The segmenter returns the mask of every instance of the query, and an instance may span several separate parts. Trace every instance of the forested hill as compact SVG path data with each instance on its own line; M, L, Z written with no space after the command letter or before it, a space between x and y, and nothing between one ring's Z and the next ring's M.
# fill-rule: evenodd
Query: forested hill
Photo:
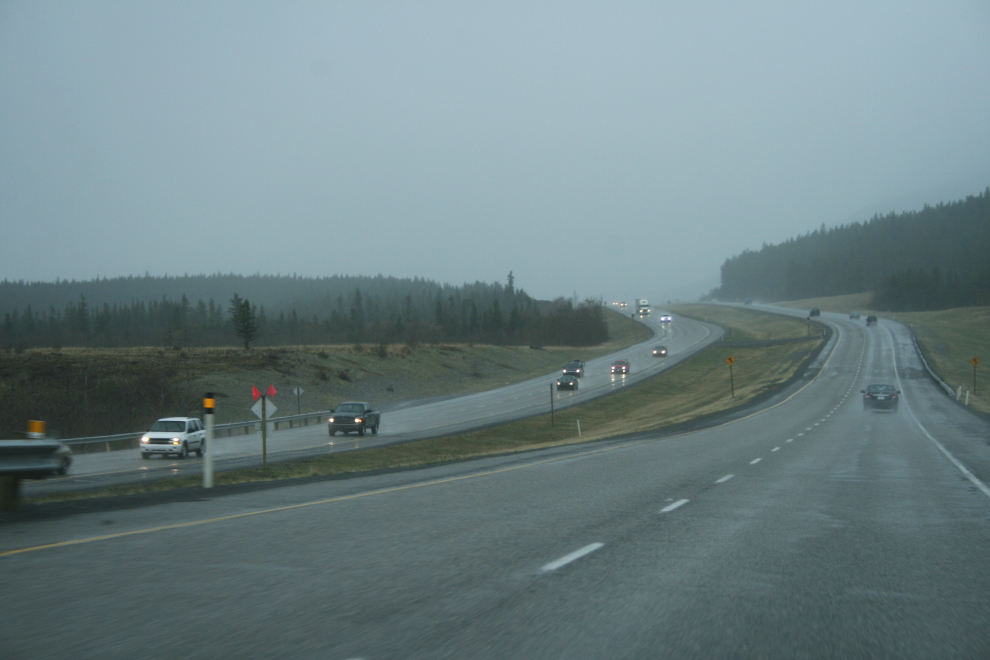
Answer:
M821 229L776 245L765 245L758 252L747 251L726 260L721 269L721 286L710 293L711 297L723 300L751 298L773 301L873 292L873 308L897 311L912 311L974 305L990 305L990 190L989 186L982 194L951 203L925 207L920 211L875 216L867 222Z
M14 350L50 346L218 346L242 343L245 335L235 327L235 301L249 303L246 312L254 329L248 341L260 345L461 341L465 342L564 345L594 345L609 338L601 306L590 300L581 305L562 299L552 302L538 302L516 286L510 272L506 284L478 282L455 286L417 278L331 276L323 278L224 275L167 277L133 277L47 283L0 282L0 349Z

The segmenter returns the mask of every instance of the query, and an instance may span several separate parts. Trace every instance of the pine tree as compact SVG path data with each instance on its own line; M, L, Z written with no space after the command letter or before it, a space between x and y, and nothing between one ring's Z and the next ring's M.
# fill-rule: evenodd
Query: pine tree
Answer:
M236 292L230 302L229 312L237 337L243 341L245 351L249 350L250 344L256 337L258 329L257 322L254 311L247 299L241 299Z

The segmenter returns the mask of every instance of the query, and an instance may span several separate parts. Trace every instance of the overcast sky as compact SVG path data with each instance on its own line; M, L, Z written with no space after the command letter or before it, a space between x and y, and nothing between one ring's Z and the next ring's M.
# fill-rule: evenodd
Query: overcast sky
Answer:
M933 2L488 2L24 2L1 0L0 5L0 279L41 281L134 275L226 273L419 276L448 283L503 280L511 269L520 287L537 296L689 298L718 285L719 267L728 256L813 230L975 195L990 184L990 1Z

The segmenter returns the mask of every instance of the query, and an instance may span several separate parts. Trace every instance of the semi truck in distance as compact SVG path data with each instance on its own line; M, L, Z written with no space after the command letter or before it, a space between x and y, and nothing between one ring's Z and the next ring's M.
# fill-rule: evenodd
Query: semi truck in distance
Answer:
M650 315L650 310L649 301L646 299L635 299L635 308L637 316L646 316Z

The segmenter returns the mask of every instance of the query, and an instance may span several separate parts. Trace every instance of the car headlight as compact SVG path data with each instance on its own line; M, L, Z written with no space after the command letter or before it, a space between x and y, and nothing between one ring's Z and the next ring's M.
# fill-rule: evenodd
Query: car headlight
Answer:
M176 438L178 437L174 438L171 441L173 445L177 445L180 444L180 438Z
M149 442L150 438L146 436L145 436L141 438L140 441L142 444L146 444Z
M355 423L362 423L363 420L360 418L355 418Z
M333 423L334 422L334 418L332 416L328 421L329 423Z

